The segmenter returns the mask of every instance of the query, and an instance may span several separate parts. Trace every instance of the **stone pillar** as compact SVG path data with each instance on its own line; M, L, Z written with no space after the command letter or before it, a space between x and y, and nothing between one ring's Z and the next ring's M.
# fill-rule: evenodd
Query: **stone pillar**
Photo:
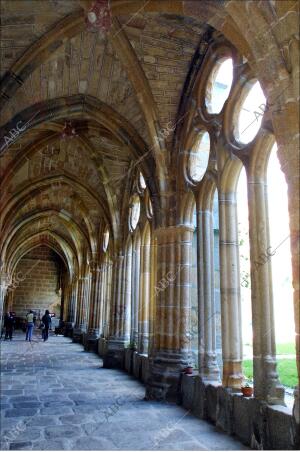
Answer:
M138 329L139 333L138 342L138 350L139 354L148 354L149 342L149 328L150 294L150 281L151 273L150 269L151 259L151 247L150 236L148 236L143 238L143 243L141 249L141 261L140 284L140 304L138 313L139 317L139 322Z
M99 336L99 326L98 317L97 312L98 314L99 298L99 281L100 273L98 264L95 262L92 263L94 264L90 266L91 278L90 302L89 307L88 333L88 340L96 341Z
M198 264L197 268L198 278L198 293L199 307L198 314L200 331L199 338L199 374L204 382L220 382L220 374L216 354L216 320L214 288L214 253L213 220L213 212L209 209L205 209L206 206L201 206L197 213L197 252Z
M251 277L252 319L253 331L253 355L254 377L254 394L256 398L264 400L271 404L284 404L284 388L280 385L276 368L275 328L273 302L273 296L270 246L268 208L267 204L268 198L265 175L259 175L256 170L255 175L248 175L249 232L250 245Z
M138 342L138 323L139 319L140 297L140 258L141 240L139 230L136 229L133 242L132 270L132 287L131 294L132 300L131 307L132 305L131 314L131 332L130 339L132 343L134 343L137 348Z
M8 287L6 275L1 268L0 277L0 319L2 320L4 314L4 310L5 306L4 307L5 295L6 297ZM1 328L1 324L0 326Z
M112 264L108 259L105 266L106 280L106 286L104 302L103 323L103 334L106 339L108 337L109 329L110 310L112 302L111 295L112 273Z
M234 389L240 389L243 380L242 369L242 348L241 315L240 281L239 264L238 227L236 193L232 192L225 193L219 192L220 251L220 279L222 330L222 343L223 375L222 382L224 387L228 387Z
M155 232L157 237L157 278L155 291L156 295L156 314L153 349L149 364L149 376L146 387L146 399L161 399L178 400L180 389L180 372L187 365L190 358L190 342L187 338L189 329L191 310L190 289L191 285L190 278L191 257L193 228L183 225L174 227L161 228Z
M274 111L272 118L278 149L277 153L281 164L281 168L285 175L288 186L288 199L289 213L290 235L290 243L292 259L294 311L295 331L296 353L296 362L298 374L298 384L295 389L294 394L295 398L293 412L296 426L295 445L296 449L300 447L300 338L300 283L299 278L300 268L300 264L299 260L300 256L299 248L300 240L300 218L299 211L300 193L299 189L300 183L300 166L299 143L299 66L295 63L291 75L293 78L289 81L289 85L294 91L294 95L291 90L286 91L284 98L275 96L278 100L278 105L274 105ZM297 39L293 37L289 43L289 51L293 59L297 60L299 55L299 48ZM282 88L277 88L278 93Z
M82 340L82 336L86 331L86 324L84 324L82 320L84 316L83 310L85 309L84 302L85 302L84 298L85 284L86 282L84 277L80 276L78 280L77 299L77 307L75 321L75 325L73 331L73 342L81 342Z
M123 330L122 326L124 313L122 313L122 289L124 261L124 255L118 254L115 259L113 266L113 272L112 279L113 283L112 306L110 314L110 332L107 347L107 352L104 357L103 362L103 366L107 368L124 368L124 351L125 343L123 335Z
M126 250L125 262L124 269L124 276L123 297L120 315L122 319L122 335L125 343L129 343L131 336L131 312L132 290L132 249L130 245Z
M78 284L77 276L73 275L72 279L69 284L68 287L67 291L68 295L67 312L66 318L67 320L65 324L65 335L68 336L72 337L73 333L73 329L75 324L76 313L77 297Z
M98 308L99 327L100 335L103 336L103 328L104 304L105 300L106 284L106 274L107 276L106 267L106 262L104 261L100 266L99 289L98 287L98 289L100 296L100 302Z

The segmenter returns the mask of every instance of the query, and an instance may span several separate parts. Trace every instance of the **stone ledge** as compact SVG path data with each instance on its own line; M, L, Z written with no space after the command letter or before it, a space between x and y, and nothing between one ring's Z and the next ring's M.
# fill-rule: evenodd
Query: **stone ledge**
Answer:
M299 426L297 425L290 409L282 406L269 405L253 397L247 398L240 393L233 393L230 389L224 388L220 385L213 383L210 384L204 383L199 375L194 375L190 376L183 373L181 383L182 403L185 408L192 411L193 414L201 419L206 419L211 421L218 427L229 434L237 436L244 444L254 449L269 449L278 450L285 449L290 450L294 449L298 446L297 429Z

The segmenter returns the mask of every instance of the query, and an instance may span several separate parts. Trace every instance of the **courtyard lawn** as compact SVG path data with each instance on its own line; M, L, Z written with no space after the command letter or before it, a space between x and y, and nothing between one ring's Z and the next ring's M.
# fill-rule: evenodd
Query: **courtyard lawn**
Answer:
M296 353L296 349L295 342L292 343L276 344L276 351L277 355L295 355Z
M292 388L297 385L297 376L296 359L291 359L289 358L285 359L279 358L277 361L277 370L279 374L280 382L284 385ZM280 344L276 346L277 354L285 355L283 354L291 355L295 353L295 346L292 344ZM253 365L252 360L244 360L243 363L243 371L246 378L251 379L253 378Z

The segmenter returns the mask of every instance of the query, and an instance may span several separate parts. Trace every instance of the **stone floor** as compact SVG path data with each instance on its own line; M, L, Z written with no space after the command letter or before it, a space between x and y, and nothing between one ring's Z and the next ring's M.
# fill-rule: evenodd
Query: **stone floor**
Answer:
M95 354L84 352L81 345L73 344L69 338L51 336L45 344L36 331L33 342L29 343L24 340L24 335L16 334L12 342L1 341L1 450L121 450L235 450L246 449L240 442L220 432L213 426L192 416L189 412L173 404L144 401L144 386L123 371L103 369L101 360Z

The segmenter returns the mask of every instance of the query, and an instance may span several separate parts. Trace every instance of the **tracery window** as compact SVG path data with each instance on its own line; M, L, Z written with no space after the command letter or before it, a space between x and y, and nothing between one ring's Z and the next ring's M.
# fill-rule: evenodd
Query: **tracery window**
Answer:
M208 112L212 114L216 114L220 113L228 96L230 92L231 87L233 78L233 63L231 58L221 58L214 66L209 78L207 85L205 101Z
M140 210L141 208L140 203L140 199L138 195L133 195L131 198L130 202L129 213L129 227L130 231L134 231L136 229L140 216Z

